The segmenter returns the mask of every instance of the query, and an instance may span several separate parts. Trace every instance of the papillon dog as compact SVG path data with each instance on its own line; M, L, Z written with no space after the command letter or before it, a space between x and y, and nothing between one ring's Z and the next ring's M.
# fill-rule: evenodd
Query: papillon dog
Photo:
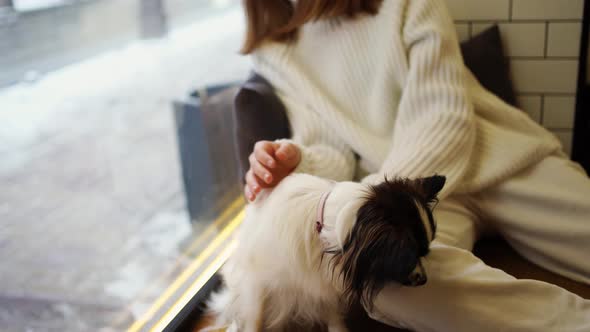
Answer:
M438 192L444 187L445 177L437 176L413 180L405 179L385 180L377 185L348 182L334 182L306 174L291 174L273 189L264 191L255 202L247 205L245 219L239 231L237 249L222 269L224 288L213 296L208 306L220 325L234 324L234 329L248 332L271 331L285 331L288 326L300 326L297 330L304 331L320 324L332 332L348 331L343 320L349 307L359 303L370 309L374 296L388 283L396 283L407 287L424 285L428 280L421 261L428 254L430 244L435 235L436 227L432 212Z

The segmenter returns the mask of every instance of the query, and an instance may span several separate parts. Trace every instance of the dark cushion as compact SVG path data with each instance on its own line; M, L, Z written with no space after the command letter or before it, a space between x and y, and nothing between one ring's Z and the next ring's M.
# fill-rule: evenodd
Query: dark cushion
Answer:
M510 72L509 63L504 54L500 33L498 26L494 25L486 30L461 44L461 49L466 66L472 71L475 76L484 87L511 105L516 106L516 100L515 95L510 77Z
M235 132L235 136L238 158L240 165L240 172L243 178L249 167L248 157L251 153L256 142L262 140L273 140L281 138L287 138L291 136L290 129L285 108L280 100L273 91L272 86L261 76L253 73L241 87L234 100Z

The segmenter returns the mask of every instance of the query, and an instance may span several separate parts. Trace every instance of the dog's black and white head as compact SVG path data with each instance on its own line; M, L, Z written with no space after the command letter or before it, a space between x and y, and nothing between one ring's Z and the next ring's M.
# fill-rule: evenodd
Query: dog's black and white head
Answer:
M348 191L348 202L341 205L335 215L333 236L323 240L333 246L326 248L326 253L330 255L336 277L341 281L344 294L350 303L360 300L365 305L370 306L375 295L387 283L396 282L405 286L419 286L427 283L427 276L420 259L428 254L430 243L434 238L436 227L432 212L437 199L437 195L444 186L445 176L435 176L415 180L400 179L386 180L380 184L359 191L357 186L358 199L350 199L350 190L340 190L339 185L335 186L332 201L347 200L342 193Z

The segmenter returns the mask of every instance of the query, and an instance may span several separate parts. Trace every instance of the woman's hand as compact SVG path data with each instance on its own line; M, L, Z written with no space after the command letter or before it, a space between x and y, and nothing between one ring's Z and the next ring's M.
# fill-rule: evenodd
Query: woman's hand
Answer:
M250 201L254 201L258 193L264 188L269 188L275 186L295 169L301 160L301 152L297 146L289 142L258 141L255 145L253 153L249 156L250 168L246 174L246 184L244 190L246 198Z

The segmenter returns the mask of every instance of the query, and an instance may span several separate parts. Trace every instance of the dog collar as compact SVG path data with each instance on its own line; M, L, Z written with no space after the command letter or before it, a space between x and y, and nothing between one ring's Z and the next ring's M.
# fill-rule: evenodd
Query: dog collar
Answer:
M317 213L315 226L318 233L321 232L322 229L324 225L324 211L326 202L331 192L332 191L328 191L328 192L323 193L319 201L318 207L317 209Z

